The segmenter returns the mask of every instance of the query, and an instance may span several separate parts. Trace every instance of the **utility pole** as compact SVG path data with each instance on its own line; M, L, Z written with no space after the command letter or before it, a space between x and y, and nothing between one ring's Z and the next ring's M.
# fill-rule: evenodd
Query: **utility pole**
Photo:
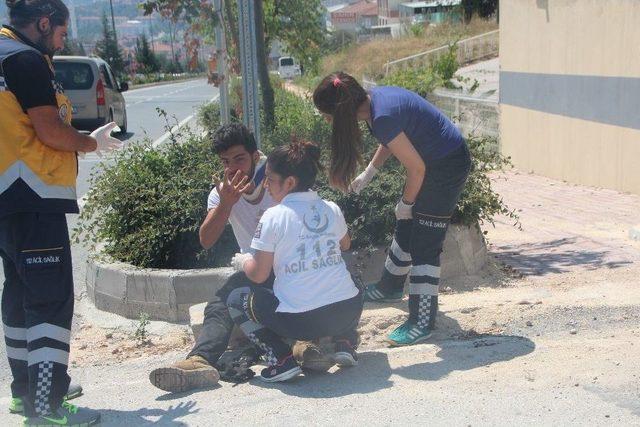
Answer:
M151 48L155 55L155 48L153 30L153 22L150 18L149 22L150 36L150 38Z
M75 12L75 8L73 0L69 0L69 6L70 16L69 21L71 32L71 37L76 41L78 41L78 37L77 20Z
M174 36L173 27L174 29L173 23L171 18L169 18L170 41L170 42L172 58L172 63L175 67L176 63L176 59L174 49Z
M113 0L109 0L110 4L111 18L112 22L112 26L114 37L115 38L117 44L117 38L115 22L114 15L113 4Z
M230 123L228 97L228 74L226 60L227 55L226 46L225 33L223 23L224 16L223 13L222 0L214 0L214 12L217 17L217 24L215 28L215 39L216 49L215 53L217 62L217 73L222 79L219 86L220 114L221 124L226 124Z
M239 14L240 55L242 72L243 94L243 122L253 133L259 148L260 146L260 120L258 100L258 82L257 57L257 47L255 17L255 7L254 0L238 0Z

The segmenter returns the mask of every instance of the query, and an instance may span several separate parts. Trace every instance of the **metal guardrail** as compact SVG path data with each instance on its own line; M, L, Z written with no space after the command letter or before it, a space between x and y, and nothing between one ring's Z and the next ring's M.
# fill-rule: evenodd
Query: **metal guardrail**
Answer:
M499 29L459 41L457 43L458 48L457 53L459 63L463 64L497 54L499 51ZM396 68L404 68L411 67L416 65L427 66L440 56L448 52L450 46L443 46L438 48L416 54L385 63L384 68L386 76L392 70Z

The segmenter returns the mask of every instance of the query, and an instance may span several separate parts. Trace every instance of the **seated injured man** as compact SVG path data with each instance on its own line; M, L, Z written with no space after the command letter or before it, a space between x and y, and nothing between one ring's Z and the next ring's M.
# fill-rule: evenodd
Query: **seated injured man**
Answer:
M363 308L363 295L347 270L341 251L349 249L350 239L343 213L335 203L321 199L316 192L311 190L319 169L320 149L310 142L294 141L288 146L279 147L269 155L266 168L266 186L271 197L277 205L266 210L259 223L251 244L254 253L243 254L239 260L246 275L255 284L234 289L228 296L227 305L232 319L253 343L265 352L267 367L263 369L259 378L267 382L285 381L299 375L302 370L285 338L296 340L311 340L329 336L335 345L333 360L340 368L357 365L356 347L358 338L356 330ZM272 288L263 284L276 274Z
M200 228L199 234L201 245L207 249L212 247L219 239L227 223L230 223L241 253L247 253L250 249L251 240L262 214L275 203L264 187L266 157L258 150L254 137L248 129L241 124L229 124L221 127L213 136L213 148L224 166L224 178L211 192L208 199L208 212ZM237 272L231 276L205 308L203 327L193 348L185 360L179 361L170 366L156 369L150 373L150 380L153 385L163 390L171 392L179 392L216 385L220 378L219 369L226 368L219 359L227 349L234 325L226 307L225 302L232 289L251 283L243 272ZM318 347L309 343L297 343L296 350L311 369L328 369L333 363L322 353ZM262 285L265 289L270 289L273 285L274 276L264 278Z

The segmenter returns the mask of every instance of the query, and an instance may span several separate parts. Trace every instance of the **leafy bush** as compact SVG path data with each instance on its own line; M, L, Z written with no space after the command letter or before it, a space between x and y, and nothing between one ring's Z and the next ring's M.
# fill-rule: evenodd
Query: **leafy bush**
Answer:
M90 189L73 236L76 242L81 242L95 251L96 245L101 245L103 252L115 259L142 267L165 268L193 268L226 265L238 248L229 226L216 246L210 250L205 250L199 245L198 226L206 214L207 197L211 188L212 174L222 168L213 153L209 142L187 129L183 134L172 136L173 142L160 149L153 149L148 142L140 144L130 144L114 154L114 162L102 162L100 174L91 176Z
M414 23L409 26L408 27L408 31L412 36L416 37L420 37L424 36L425 30L425 24L423 23Z
M421 66L402 69L398 69L387 76L382 80L382 84L387 85L403 87L417 93L426 98L428 94L438 87L443 86L450 88L454 87L450 81L454 76L459 66L457 59L457 43L452 43L449 47L446 53L439 56L433 63L428 66Z
M445 87L454 88L453 87L450 81L459 67L459 64L457 58L457 53L458 47L456 42L449 45L448 51L444 54L439 56L431 65L431 70L440 80Z
M433 73L432 69L428 67L416 67L414 68L401 69L392 73L383 79L381 84L386 85L404 87L419 94L423 97L425 97L441 84L441 79Z

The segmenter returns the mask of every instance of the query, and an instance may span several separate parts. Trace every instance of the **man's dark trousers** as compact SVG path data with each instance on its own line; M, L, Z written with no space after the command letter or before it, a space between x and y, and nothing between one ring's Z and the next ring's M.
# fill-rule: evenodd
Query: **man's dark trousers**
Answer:
M226 302L228 296L234 289L248 286L254 283L242 272L235 272L227 281L205 308L204 315L203 327L192 350L187 357L197 355L206 359L211 365L215 365L220 357L226 349L234 326L234 323L229 314ZM272 289L275 277L272 273L266 281L258 286Z

